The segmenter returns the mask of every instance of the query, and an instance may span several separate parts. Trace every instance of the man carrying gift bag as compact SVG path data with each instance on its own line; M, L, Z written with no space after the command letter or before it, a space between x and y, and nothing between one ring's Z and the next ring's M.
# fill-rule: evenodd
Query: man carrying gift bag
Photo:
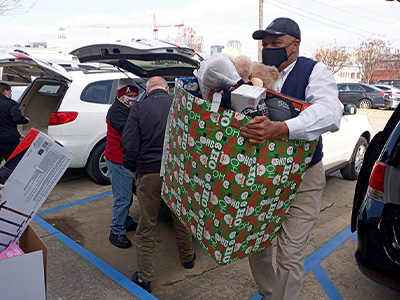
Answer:
M249 257L249 263L260 293L264 299L299 299L304 271L305 251L310 232L320 212L322 192L325 186L325 174L322 162L322 140L319 136L328 131L338 131L343 110L343 106L339 100L336 83L330 68L323 64L304 57L299 57L299 49L301 38L300 30L298 24L289 18L277 18L264 30L258 30L253 33L254 39L263 41L263 63L267 65L273 65L278 68L279 76L275 84L274 90L304 100L313 104L293 119L275 123L263 116L258 116L241 128L241 134L253 144L262 144L268 140L283 138L312 140L318 138L320 139L309 167L305 173L302 182L277 234L277 271L272 264L272 247L267 248Z

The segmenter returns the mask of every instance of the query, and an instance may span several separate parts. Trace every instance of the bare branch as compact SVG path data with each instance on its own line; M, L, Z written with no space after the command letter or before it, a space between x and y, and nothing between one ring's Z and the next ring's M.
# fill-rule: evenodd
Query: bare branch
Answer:
M389 71L391 79L393 79L400 78L400 49L394 49L394 51L389 54L387 58L384 62L385 70Z
M355 61L359 67L362 75L362 80L367 83L369 83L375 68L388 58L388 56L390 53L390 43L384 41L379 39L369 39L363 42L356 48L354 53Z
M197 36L196 32L193 28L189 27L185 27L182 32L178 33L178 34L175 40L176 42L181 43L189 47L194 49L197 52L203 52L204 44L204 40L202 36Z
M322 45L318 48L316 50L314 55L314 59L323 63L330 67L334 74L338 72L345 67L349 65L350 61L350 55L344 46L337 46L336 41L328 45Z
M25 14L34 7L35 3L29 6L23 5L21 3L22 0L0 0L0 16L13 15L18 15Z

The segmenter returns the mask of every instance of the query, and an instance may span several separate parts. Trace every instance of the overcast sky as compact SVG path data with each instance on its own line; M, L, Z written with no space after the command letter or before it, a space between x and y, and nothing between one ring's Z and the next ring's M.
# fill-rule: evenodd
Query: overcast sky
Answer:
M252 32L258 29L258 0L239 1L235 0L215 0L123 1L101 0L97 1L71 0L66 1L52 0L22 0L22 4L27 7L35 3L34 7L27 13L14 16L0 16L0 27L2 34L1 45L25 44L31 42L47 42L49 47L61 46L71 49L91 43L110 42L117 40L128 40L132 38L152 38L153 32L149 25L153 23L153 13L158 25L168 25L183 24L194 29L198 35L204 38L206 52L210 53L210 45L226 45L229 40L240 40L242 45L242 54L249 56L253 59L257 60L257 42L251 38ZM393 48L400 48L400 3L396 1L374 0L266 0L264 4L264 28L276 17L289 17L298 22L302 32L301 55L311 56L316 48L323 43L328 44L334 41L349 48L354 47L369 38L379 38L390 42ZM180 30L175 27L159 27L159 39L174 38ZM95 28L85 26L89 24L129 24L146 25L143 27ZM58 39L59 34L65 34L65 39ZM63 31L59 31L60 26L67 28Z

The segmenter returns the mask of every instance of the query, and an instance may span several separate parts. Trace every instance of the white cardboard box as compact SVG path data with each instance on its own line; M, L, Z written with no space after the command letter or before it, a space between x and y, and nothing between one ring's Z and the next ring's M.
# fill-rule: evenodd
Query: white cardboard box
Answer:
M46 287L45 289L47 262L47 249L41 240L29 225L20 238L19 245L25 253L24 255L14 257L6 259L0 260L0 283L1 299L14 300L29 299L46 300Z
M243 84L231 93L231 102L233 110L238 111L236 112L244 113L244 111L254 111L256 108L260 100L265 99L267 90L264 88L248 85Z

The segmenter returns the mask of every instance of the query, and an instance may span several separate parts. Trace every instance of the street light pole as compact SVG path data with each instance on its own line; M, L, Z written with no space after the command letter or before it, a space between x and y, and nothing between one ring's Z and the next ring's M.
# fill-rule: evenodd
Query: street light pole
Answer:
M259 0L259 29L262 30L263 28L263 0ZM259 40L258 43L258 61L261 62L262 60L262 40Z

